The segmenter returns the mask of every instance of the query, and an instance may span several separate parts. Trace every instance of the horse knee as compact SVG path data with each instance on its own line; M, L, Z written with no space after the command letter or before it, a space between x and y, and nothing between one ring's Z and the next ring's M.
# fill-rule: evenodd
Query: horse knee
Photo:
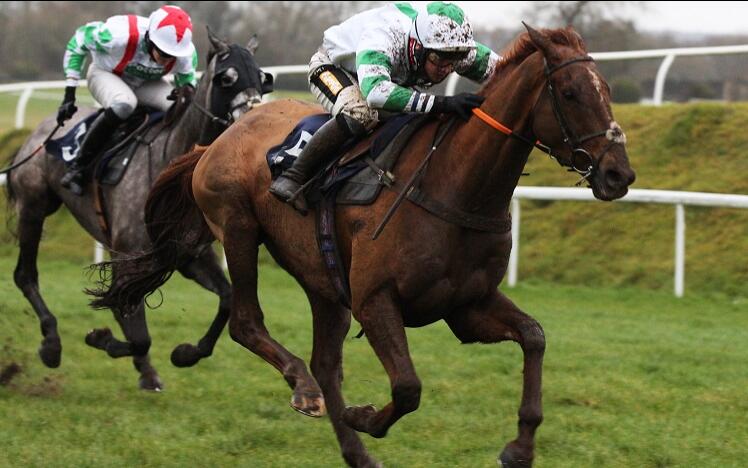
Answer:
M396 382L392 389L392 400L397 409L403 413L407 413L415 411L419 406L422 387L419 379L415 378Z
M529 352L535 352L544 353L546 342L543 330L540 324L536 320L531 320L522 323L518 328L522 339L521 341L521 345L524 351Z

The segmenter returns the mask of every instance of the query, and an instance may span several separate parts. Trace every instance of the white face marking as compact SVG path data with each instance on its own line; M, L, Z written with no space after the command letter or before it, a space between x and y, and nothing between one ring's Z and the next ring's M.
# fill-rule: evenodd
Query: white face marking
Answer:
M603 86L602 88L602 83L598 74L593 71L592 69L588 69L588 72L591 76L592 81L593 85L598 93L599 97L601 103L604 104L604 101L602 92Z
M614 121L610 123L610 129L606 131L606 138L610 141L615 143L619 143L625 145L626 143L626 138L625 134L622 129L617 122Z

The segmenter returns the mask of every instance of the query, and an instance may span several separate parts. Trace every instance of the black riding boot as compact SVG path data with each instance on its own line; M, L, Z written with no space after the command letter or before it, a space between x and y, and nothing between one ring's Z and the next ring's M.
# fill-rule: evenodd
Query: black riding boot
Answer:
M81 145L78 156L70 165L60 181L61 185L69 190L76 195L83 195L84 173L88 166L92 163L107 140L110 138L113 131L122 121L113 111L111 108L108 108L94 120Z
M301 214L306 214L306 202L302 193L298 193L301 187L314 176L316 172L328 164L342 145L352 134L348 127L343 119L333 118L326 122L312 137L307 143L291 167L287 170L272 183L269 189L271 193L283 201L291 203Z

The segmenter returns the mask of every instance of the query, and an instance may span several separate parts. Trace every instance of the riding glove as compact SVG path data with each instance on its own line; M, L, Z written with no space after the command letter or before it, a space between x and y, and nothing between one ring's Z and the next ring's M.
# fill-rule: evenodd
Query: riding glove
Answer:
M432 108L432 112L443 113L454 113L464 120L468 120L472 114L472 109L480 106L485 99L485 97L469 93L461 93L454 96L437 96Z
M58 110L57 121L58 125L62 126L66 120L68 120L76 113L78 109L75 105L75 97L76 87L70 86L65 88L65 93L63 101Z

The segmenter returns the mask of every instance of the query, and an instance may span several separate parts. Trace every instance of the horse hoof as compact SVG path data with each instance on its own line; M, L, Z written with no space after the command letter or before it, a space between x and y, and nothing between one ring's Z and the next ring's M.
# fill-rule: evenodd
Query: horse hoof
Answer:
M386 436L386 430L383 434L370 429L372 419L378 412L375 406L371 404L362 406L352 406L346 407L343 413L343 421L351 428L359 432L369 433L371 435L376 438L380 438Z
M326 406L323 395L317 394L304 394L298 395L294 394L291 399L290 406L296 411L307 416L318 418L324 416L326 413Z
M38 354L44 365L50 368L56 368L60 366L61 360L61 343L59 337L45 337L38 351Z
M171 354L171 361L174 366L179 367L190 367L196 364L203 357L200 352L199 348L189 343L183 343L174 348Z
M163 384L158 376L152 375L150 376L142 376L139 380L139 388L146 391L159 392L163 391Z
M531 468L533 462L532 458L523 457L518 454L516 448L510 444L506 446L497 459L498 466L504 468Z
M103 328L101 329L94 329L88 332L85 338L85 343L90 346L102 350L106 350L106 346L109 340L113 338L110 328Z

